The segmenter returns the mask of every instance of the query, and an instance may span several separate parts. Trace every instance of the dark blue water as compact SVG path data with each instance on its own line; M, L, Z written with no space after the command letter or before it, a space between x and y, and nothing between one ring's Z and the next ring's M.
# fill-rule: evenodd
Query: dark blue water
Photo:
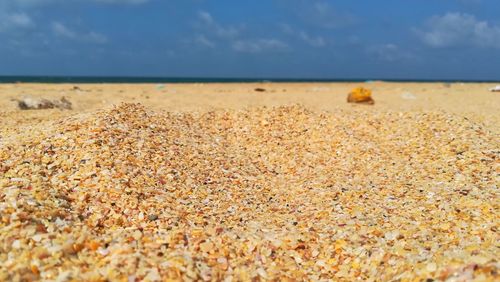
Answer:
M380 80L392 82L442 82L446 83L459 82L469 82L473 83L490 82L494 82L496 81L456 80L420 80L388 79L371 78L361 79L312 79L280 78L276 79L272 78L206 78L186 77L182 78L178 77L114 77L70 76L0 76L0 83L13 83L17 82L30 83L234 83L257 82L363 82L367 81Z

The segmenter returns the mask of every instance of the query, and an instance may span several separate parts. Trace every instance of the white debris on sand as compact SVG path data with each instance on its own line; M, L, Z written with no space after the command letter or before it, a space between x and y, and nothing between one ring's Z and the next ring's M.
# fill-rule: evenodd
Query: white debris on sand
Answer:
M490 89L491 92L500 92L500 85L498 85Z
M418 98L415 95L409 92L404 92L406 93L401 94L401 98L405 100L415 100Z
M18 102L18 106L21 110L40 109L51 109L55 108L72 110L72 103L64 97L59 100L50 100L42 98L35 98L28 96L22 98L19 100L14 100Z

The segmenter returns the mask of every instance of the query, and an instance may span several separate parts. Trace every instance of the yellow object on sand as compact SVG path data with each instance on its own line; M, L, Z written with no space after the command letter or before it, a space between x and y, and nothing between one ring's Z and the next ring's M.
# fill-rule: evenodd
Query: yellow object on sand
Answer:
M372 97L371 98L372 91L363 87L358 87L354 89L349 93L347 100L350 103L358 103L373 104L375 103Z

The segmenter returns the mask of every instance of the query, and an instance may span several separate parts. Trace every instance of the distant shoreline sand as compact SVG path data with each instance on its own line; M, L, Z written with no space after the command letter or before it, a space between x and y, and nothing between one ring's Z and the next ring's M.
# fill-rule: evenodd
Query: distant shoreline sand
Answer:
M40 83L0 84L0 105L2 114L5 118L1 124L14 122L21 123L49 119L53 116L65 116L80 112L88 112L103 108L109 108L122 102L141 103L156 110L179 111L204 111L216 109L240 109L251 107L299 104L313 110L358 109L370 111L442 111L452 113L483 122L491 129L498 131L499 118L497 112L500 107L499 93L493 93L488 90L498 85L494 83L421 83L407 82L403 83L375 81L371 83L359 82L311 83L185 83L171 84L165 83L131 84L124 83L112 84L86 84L68 83L54 84ZM11 101L24 95L54 99L59 99L64 96L73 103L74 111L18 111L16 102ZM356 86L364 86L374 91L375 106L370 107L345 103L347 93ZM255 88L262 88L266 92L256 92Z

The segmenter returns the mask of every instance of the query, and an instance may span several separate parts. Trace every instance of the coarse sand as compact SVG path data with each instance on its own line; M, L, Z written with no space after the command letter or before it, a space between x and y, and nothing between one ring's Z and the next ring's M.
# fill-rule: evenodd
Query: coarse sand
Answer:
M458 281L499 279L499 140L492 121L486 126L477 120L454 113L434 110L395 111L388 109L371 111L358 107L324 110L301 106L257 106L244 109L226 107L214 110L176 112L128 103L109 109L69 114L38 122L21 122L16 129L6 120L0 145L0 280L115 281L203 280L248 281L268 280L283 281L313 280L410 281L432 279Z

